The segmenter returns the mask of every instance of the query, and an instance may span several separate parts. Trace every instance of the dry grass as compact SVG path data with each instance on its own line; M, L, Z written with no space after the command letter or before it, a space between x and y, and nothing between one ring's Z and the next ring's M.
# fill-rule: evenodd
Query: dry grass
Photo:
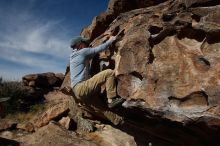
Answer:
M37 104L32 106L30 111L28 112L17 112L13 114L9 114L4 118L6 119L10 119L14 121L23 122L29 121L33 120L33 119L36 115L44 110L44 104Z
M15 81L4 81L0 76L0 98L7 97L9 97L12 98L8 101L3 103L4 107L4 113L0 113L0 115L6 116L6 118L16 119L20 121L23 121L30 120L36 113L37 112L42 110L44 105L32 101L30 96L29 98L26 91L25 91L23 86L21 82Z

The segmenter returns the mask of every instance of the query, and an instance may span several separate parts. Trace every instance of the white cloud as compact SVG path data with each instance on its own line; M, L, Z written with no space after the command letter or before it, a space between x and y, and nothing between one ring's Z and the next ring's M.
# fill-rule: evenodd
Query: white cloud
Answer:
M6 8L1 10L0 11L5 14L0 16L0 36L1 34L0 43L0 58L6 59L10 61L35 67L37 69L40 71L61 71L61 70L65 71L65 67L61 68L61 63L56 61L64 61L63 66L67 65L68 57L70 52L69 43L69 38L64 34L66 29L62 27L62 20L49 20L51 19L46 20L39 17L31 13L31 8L35 1L32 1L29 6L25 9L19 10L15 7Z
M4 34L3 38L0 41L0 45L3 45L0 47L8 47L13 48L19 50L24 50L34 52L43 52L47 54L51 54L56 55L59 53L59 57L63 57L69 52L68 47L68 40L64 38L62 38L62 34L58 34L62 32L52 32L50 31L57 27L58 22L54 23L51 19L51 21L49 21L45 24L44 25L42 21L37 24L19 24L18 22L14 22L20 25L24 25L25 27L18 28L20 27L18 27L16 32ZM12 28L7 28L10 29Z

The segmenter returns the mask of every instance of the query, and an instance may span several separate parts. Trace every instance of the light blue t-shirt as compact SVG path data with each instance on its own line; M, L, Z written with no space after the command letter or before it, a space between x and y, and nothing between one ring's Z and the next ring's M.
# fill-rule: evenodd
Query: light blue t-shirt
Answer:
M91 59L98 53L106 49L107 49L108 46L111 45L114 40L109 40L103 44L100 45L94 48L84 48L80 50L74 49L70 56L70 65L71 81L71 85L72 87L76 86L76 84L82 81L89 79L90 59Z

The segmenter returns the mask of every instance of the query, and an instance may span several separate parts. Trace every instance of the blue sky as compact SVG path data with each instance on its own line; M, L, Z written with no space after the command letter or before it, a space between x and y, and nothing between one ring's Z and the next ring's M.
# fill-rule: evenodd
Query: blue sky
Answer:
M12 79L20 80L23 75L31 73L54 72L64 72L69 60L69 53L72 51L69 47L69 42L72 37L80 34L81 29L88 25L92 22L93 17L98 15L106 10L108 2L108 0L1 0L0 3L0 65L0 76L6 79Z

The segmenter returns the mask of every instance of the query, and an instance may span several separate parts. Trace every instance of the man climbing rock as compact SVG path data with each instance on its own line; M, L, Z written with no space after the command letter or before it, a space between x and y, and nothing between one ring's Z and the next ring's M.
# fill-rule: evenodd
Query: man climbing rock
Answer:
M89 48L88 46L88 42L89 40L80 36L79 36L72 39L70 47L74 50L70 56L70 65L71 81L71 85L74 93L77 98L81 100L91 100L93 99L89 99L91 94L95 92L97 92L101 85L105 83L106 87L106 91L108 100L108 108L112 108L120 104L124 101L124 99L117 96L116 90L115 75L113 70L109 69L100 72L92 77L91 78L89 74L90 66L90 60L98 53L106 49L116 40L116 36L111 36L108 41L98 46L93 48Z

